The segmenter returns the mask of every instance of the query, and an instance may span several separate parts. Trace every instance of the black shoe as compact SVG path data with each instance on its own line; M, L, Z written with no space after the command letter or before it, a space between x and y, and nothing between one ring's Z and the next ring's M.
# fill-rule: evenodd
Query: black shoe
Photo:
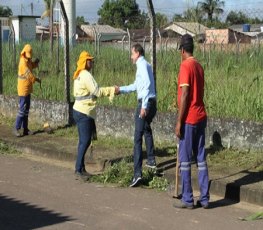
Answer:
M85 176L91 177L92 175L88 172L87 172L85 168L82 168L82 172L81 173Z
M19 129L18 131L15 127L13 130L13 134L17 137L21 137L22 136L20 132L19 133Z
M183 209L193 209L194 207L193 203L192 205L188 204L185 203L179 200L174 202L173 207Z
M77 180L88 181L90 177L90 176L85 175L81 172L75 172L75 179Z
M152 169L156 169L157 167L156 168L156 163L155 162L150 164L151 163L146 162L146 165L145 166Z
M208 209L209 207L209 203L202 203L198 200L196 203L196 207L203 207L204 209Z
M142 179L141 177L134 177L129 187L134 187L138 185Z

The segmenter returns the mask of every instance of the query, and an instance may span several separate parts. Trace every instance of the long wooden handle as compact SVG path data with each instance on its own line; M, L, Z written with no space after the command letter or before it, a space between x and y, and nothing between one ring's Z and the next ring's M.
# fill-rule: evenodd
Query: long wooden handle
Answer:
M179 188L179 144L177 144L177 150L176 163L175 178L175 187L174 196L172 197L177 198L179 197L179 190L178 192Z

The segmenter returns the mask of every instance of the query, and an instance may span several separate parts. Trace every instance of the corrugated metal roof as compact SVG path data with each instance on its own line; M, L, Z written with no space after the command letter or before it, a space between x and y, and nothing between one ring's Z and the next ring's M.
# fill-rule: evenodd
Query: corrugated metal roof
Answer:
M184 31L190 32L193 35L205 34L205 30L209 28L199 23L195 22L174 22L169 26L164 29L166 30L173 29L173 26L177 26L181 28Z
M253 37L262 36L263 33L261 32L239 32L242 33L248 36Z
M261 28L263 25L263 24L251 24L250 27L250 32L261 32ZM229 29L239 32L243 32L243 24L235 24L237 25L233 25L229 27Z
M88 34L93 33L94 28L98 34L123 34L123 35L127 34L127 32L121 29L112 27L108 25L82 25L80 26L83 31Z

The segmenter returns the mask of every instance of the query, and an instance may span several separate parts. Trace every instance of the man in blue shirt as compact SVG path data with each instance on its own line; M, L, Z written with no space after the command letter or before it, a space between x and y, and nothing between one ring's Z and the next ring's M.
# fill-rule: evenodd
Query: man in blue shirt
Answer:
M142 163L143 159L142 152L142 136L144 135L146 147L147 155L147 161L146 166L150 168L156 168L156 165L154 153L154 144L151 126L150 126L153 119L155 115L157 110L156 105L156 99L155 84L151 65L145 60L144 55L144 48L139 44L137 44L132 47L131 54L132 63L137 65L136 77L134 83L126 86L119 87L119 93L124 94L136 91L137 95L138 103L135 114L135 122L134 145L134 177L129 187L133 187L139 184L142 179Z

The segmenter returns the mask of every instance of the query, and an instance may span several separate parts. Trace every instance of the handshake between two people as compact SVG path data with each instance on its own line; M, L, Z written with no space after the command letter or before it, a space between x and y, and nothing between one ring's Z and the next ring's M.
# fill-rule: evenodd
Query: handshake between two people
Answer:
M115 95L119 95L120 93L120 87L115 85L114 87L115 89L115 93L114 91Z
M141 108L139 116L140 119L143 119L147 116L148 112L146 108ZM114 91L115 95L119 95L120 93L120 87L115 85L114 88L115 86L115 93Z

